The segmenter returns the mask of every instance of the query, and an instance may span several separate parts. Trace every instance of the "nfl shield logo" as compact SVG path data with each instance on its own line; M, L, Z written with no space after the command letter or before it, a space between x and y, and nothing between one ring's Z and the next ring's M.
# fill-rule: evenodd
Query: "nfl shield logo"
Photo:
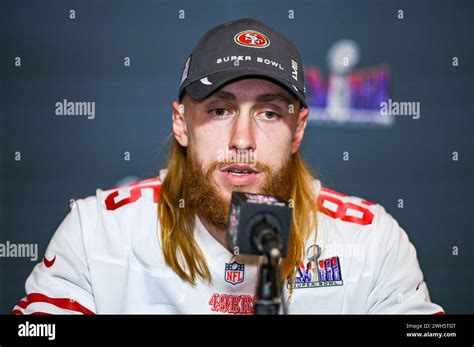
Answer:
M244 270L245 264L240 264L235 261L234 262L225 264L225 281L233 285L235 285L244 281Z

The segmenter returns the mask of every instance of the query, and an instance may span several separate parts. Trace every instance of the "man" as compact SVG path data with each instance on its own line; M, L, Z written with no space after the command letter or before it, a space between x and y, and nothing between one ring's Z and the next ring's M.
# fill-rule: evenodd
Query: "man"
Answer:
M231 193L237 191L275 195L287 200L292 206L293 220L288 254L280 264L284 297L290 313L443 313L442 308L431 302L413 246L395 220L379 205L324 188L309 172L299 153L309 112L306 103L302 63L296 48L287 38L260 22L250 19L243 19L214 27L202 38L185 64L179 94L179 102L172 103L173 135L167 170L160 171L160 177L106 191L98 190L96 195L76 202L54 236L41 263L36 266L26 283L27 296L16 305L13 312L19 314L44 313L212 313L252 314L259 258L233 254L226 242L225 234Z

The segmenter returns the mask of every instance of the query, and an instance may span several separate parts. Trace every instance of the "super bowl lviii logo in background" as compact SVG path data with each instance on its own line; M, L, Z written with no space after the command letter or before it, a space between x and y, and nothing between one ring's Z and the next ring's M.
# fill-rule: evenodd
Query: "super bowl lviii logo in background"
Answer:
M315 66L305 66L305 76L308 92L308 102L310 109L309 120L319 125L328 125L332 126L347 125L391 126L394 121L393 117L380 111L382 103L386 103L390 97L390 70L386 64L355 70L360 58L360 52L357 43L351 40L336 41L327 53L328 77L324 78L322 72Z

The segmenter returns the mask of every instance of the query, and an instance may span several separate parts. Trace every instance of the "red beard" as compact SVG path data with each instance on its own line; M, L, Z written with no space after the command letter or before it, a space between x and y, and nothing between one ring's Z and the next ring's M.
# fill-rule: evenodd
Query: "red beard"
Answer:
M186 167L183 185L185 208L190 208L196 214L221 230L227 230L228 214L231 200L222 198L215 186L211 182L212 173L234 163L226 162L214 161L207 169L203 170L201 164L195 155L190 145L187 150ZM291 198L294 176L294 170L293 155L284 164L282 168L276 172L272 172L269 166L260 162L252 161L253 166L264 175L264 183L258 193L272 195L280 197L287 201ZM246 191L246 187L235 187L233 191Z

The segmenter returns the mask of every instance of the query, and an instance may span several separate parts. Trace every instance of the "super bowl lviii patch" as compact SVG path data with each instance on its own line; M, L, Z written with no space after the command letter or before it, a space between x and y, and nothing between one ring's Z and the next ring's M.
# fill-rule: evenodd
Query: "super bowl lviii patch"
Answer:
M342 286L343 284L340 262L339 257L335 256L327 259L313 261L309 261L306 266L306 268L301 260L298 264L298 269L294 280L294 284L293 288L308 288L319 287L338 286ZM288 288L290 285L288 282Z

